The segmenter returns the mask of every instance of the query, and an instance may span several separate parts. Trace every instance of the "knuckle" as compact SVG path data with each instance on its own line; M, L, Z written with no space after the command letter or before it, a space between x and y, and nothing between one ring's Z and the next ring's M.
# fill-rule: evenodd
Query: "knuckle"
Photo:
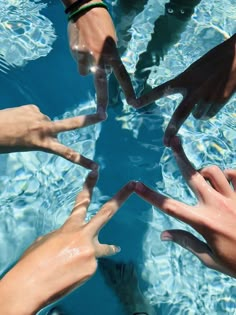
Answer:
M99 121L105 121L107 118L107 113L104 111L102 111L98 113L98 117Z
M28 105L23 105L20 107L26 110L30 110L32 108L33 104L26 104Z
M29 104L21 106L25 108L24 109L31 111L33 110L34 111L39 111L39 107L34 104Z
M214 165L210 166L208 166L204 168L201 171L200 169L200 174L203 176L210 176L211 174L215 175L213 174L218 174L220 170L220 168L218 166Z
M31 109L39 111L39 107L33 104L30 105Z
M107 218L105 219L110 219L113 215L113 210L111 206L107 206L105 207L104 207L102 211L104 216L105 217Z
M166 201L165 200L164 209L165 213L169 215L173 215L177 216L178 208L177 204L176 206L176 201L171 199L170 199Z
M88 276L92 276L95 272L97 268L97 263L95 249L93 247L89 247L84 254L84 257L87 262L86 264L87 266L86 271L87 269L87 274Z
M208 173L213 173L221 171L220 170L220 168L218 166L214 165L210 166L209 165L206 169L210 172Z
M73 162L76 158L76 153L72 150L69 148L67 148L64 153L65 158L69 160L73 160Z
M79 200L75 205L76 209L78 207L84 207L82 206L87 207L91 200L90 200L89 196L86 196L82 198L80 202Z
M49 133L48 127L41 122L35 122L34 127L33 125L30 131L35 132L38 134L39 139L38 139L42 145L45 145L47 147L49 143L47 136Z

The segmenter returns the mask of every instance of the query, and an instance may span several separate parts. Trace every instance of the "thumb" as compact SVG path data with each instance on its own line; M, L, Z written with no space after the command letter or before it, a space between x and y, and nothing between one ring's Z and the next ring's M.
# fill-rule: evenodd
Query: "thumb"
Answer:
M96 258L111 256L116 254L121 251L120 247L114 245L102 244L98 244L96 247Z
M212 251L208 245L204 242L200 240L199 239L189 232L182 230L167 230L162 232L160 237L162 241L171 241L177 244L186 249L195 255L203 264L209 268L217 270L225 273L222 268L220 264L217 263L215 259Z

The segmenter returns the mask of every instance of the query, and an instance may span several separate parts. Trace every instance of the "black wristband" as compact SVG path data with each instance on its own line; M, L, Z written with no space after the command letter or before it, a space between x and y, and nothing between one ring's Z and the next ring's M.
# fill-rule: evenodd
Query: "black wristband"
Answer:
M68 7L66 8L64 12L67 14L72 12L72 11L77 9L81 6L90 1L91 0L78 0L76 1Z

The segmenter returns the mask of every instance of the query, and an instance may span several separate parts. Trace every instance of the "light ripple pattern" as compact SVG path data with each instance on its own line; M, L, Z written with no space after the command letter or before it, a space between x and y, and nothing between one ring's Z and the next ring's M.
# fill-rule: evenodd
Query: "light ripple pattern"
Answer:
M208 314L215 315L236 314L236 306L235 297L236 287L235 280L205 267L189 252L171 243L162 243L159 239L160 231L173 228L187 230L201 238L196 232L186 225L163 214L157 209L153 207L152 216L144 240L143 246L144 264L140 267L143 279L149 284L145 294L151 304L161 306L161 314L170 315L185 315ZM178 43L171 48L159 67L153 67L149 79L149 84L154 87L176 76L209 50L235 33L236 29L236 8L233 0L213 1L202 0L196 8L192 18ZM226 105L215 117L208 121L197 121L191 115L180 129L179 135L181 136L186 154L197 169L207 165L215 164L223 169L236 167L236 159L235 154L236 140L236 98L234 95ZM161 177L156 183L156 190L168 196L192 205L196 204L196 199L192 191L188 188L179 171L170 149L165 148L160 160L161 170ZM122 59L131 73L135 70L134 65L138 58L138 54L143 51L149 35L141 30L146 28L151 31L149 22L152 18L150 8L157 3L149 0L149 4L136 19L133 26L132 38ZM138 138L141 129L144 124L150 124L150 115L137 114L129 108L124 99L124 116L119 118L122 122L122 127L131 131L134 137ZM165 129L174 110L181 100L181 95L173 95L157 101L156 108L153 113L158 116L163 118L162 127ZM164 12L164 2L158 1L162 6Z
M6 65L11 66L24 66L28 61L37 59L44 56L48 55L52 48L52 45L56 38L55 31L51 21L40 13L41 10L46 7L46 4L40 3L39 1L19 0L0 0L0 48L1 46L0 55L0 71L6 72Z

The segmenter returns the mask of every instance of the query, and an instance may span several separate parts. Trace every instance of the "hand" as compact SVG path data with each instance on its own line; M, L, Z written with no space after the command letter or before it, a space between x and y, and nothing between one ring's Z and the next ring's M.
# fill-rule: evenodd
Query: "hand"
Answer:
M207 119L215 115L224 105L236 89L236 34L229 39L217 46L191 65L189 68L175 78L155 88L150 92L142 96L138 100L138 105L135 107L141 107L154 101L166 95L177 93L181 93L183 95L183 99L175 111L171 119L165 132L164 141L167 146L171 138L176 134L183 123L192 111L195 118L200 119Z
M97 7L99 8L92 8L73 22L69 22L68 27L68 31L69 43L72 54L78 64L79 71L81 75L88 75L91 71L94 75L95 85L97 96L97 101L98 111L105 112L108 102L108 93L107 70L108 72L113 69L115 75L123 90L128 103L132 105L135 101L135 95L130 78L119 56L116 46L117 39L113 23L111 17L106 9ZM98 2L93 0L88 3Z
M207 267L214 269L236 278L236 234L235 230L236 218L236 170L228 170L223 172L216 166L207 167L198 172L193 168L185 155L183 150L177 137L174 137L170 143L180 169L188 184L196 195L199 203L195 206L190 206L183 203L166 197L152 190L141 183L137 183L135 191L143 198L166 213L190 225L203 236L206 242L201 241L189 232L180 230L171 230L162 232L161 237L162 241L172 241L180 245L188 250L198 257Z
M0 153L5 153L21 151L27 151L40 150L58 155L74 163L80 164L80 165L90 169L96 169L97 167L96 163L91 160L86 158L73 150L59 143L56 137L58 133L84 127L91 125L103 120L104 116L101 114L94 114L70 118L59 121L51 121L48 117L41 113L38 107L34 105L27 105L14 108L0 110Z
M3 278L0 282L0 305L1 313L10 315L13 314L24 315L35 314L37 310L68 293L72 290L86 282L95 272L97 268L97 258L105 256L113 255L119 252L119 248L113 245L101 244L98 239L99 232L102 228L113 216L134 190L135 183L131 182L126 185L109 201L100 210L89 222L85 222L86 212L92 196L93 189L97 180L97 172L93 171L88 175L82 191L78 195L75 204L70 216L61 228L38 239L24 254L19 261Z

